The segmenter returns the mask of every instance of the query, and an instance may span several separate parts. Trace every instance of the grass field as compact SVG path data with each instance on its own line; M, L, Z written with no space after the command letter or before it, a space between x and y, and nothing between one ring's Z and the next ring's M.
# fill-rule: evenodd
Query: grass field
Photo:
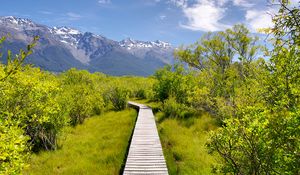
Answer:
M162 104L154 102L149 102L146 100L134 100L135 102L146 104L155 109L157 113L155 114L160 137L162 145L165 158L166 159L169 172L169 174L173 175L177 174L181 175L207 175L212 174L211 171L212 165L217 162L217 156L208 154L205 144L207 142L208 136L209 131L217 128L217 127L213 118L207 114L203 114L199 116L186 119L177 119L171 118L161 119L165 117L164 116L163 112L157 112L159 107L161 107Z
M68 175L74 175L87 174L91 175L95 174L99 174L103 175L108 174L119 174L123 163L131 134L133 130L135 120L137 115L135 110L129 109L119 112L109 112L102 115L90 118L83 122L85 123L74 128L70 128L64 138L65 139L60 138L60 144L63 147L55 151L43 152L32 156L30 162L31 166L23 174L30 174L57 175L61 174Z
M216 128L213 119L207 115L203 115L198 118L192 118L183 120L175 119L166 119L159 123L158 124L159 132L169 172L171 175L176 174L203 175L207 175L212 174L211 171L212 165L217 161L215 156L208 154L205 144L207 140L208 136L208 131ZM163 113L157 113L156 116L158 118Z

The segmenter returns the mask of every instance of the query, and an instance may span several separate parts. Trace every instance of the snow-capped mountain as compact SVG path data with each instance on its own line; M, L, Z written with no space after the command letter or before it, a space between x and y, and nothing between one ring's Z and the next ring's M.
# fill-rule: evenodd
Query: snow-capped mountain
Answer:
M73 46L77 46L78 42L78 40L82 37L82 33L79 31L71 28L65 27L52 27L54 28L50 28L50 32L55 35L56 35L62 39L60 41L63 43L69 44Z
M72 67L75 67L81 69L87 69L93 72L98 71L114 75L151 75L156 69L165 65L166 64L173 64L173 53L174 49L169 43L157 40L155 41L141 41L128 38L121 41L120 42L109 39L103 36L94 34L89 32L84 32L68 27L50 27L36 23L28 19L19 18L11 16L0 17L0 36L5 36L10 33L8 41L4 43L2 50L6 49L10 49L16 52L21 48L24 48L31 41L34 36L40 36L39 42L35 50L34 54L27 59L27 63L31 63L44 69L57 72L64 71Z
M7 25L9 27L11 27L17 29L21 29L28 28L26 29L37 27L37 24L33 23L32 21L28 19L18 18L11 16L5 16L7 17L2 17L0 18L0 22Z
M121 47L123 47L129 50L139 48L156 48L154 47L161 48L171 48L171 44L169 43L158 40L154 41L140 41L129 38L127 38L119 42Z
M148 57L154 57L158 58L162 61L167 64L171 64L170 59L168 58L172 58L174 49L171 45L170 43L164 42L159 40L153 41L140 41L129 38L119 41L119 45L124 48L130 53L140 58L148 59L152 59Z

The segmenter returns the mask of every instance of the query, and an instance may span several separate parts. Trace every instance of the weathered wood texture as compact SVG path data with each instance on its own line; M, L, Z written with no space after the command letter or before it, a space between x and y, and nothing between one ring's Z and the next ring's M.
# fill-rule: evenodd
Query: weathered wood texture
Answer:
M150 175L168 175L168 172L161 145L155 122L154 116L152 112L152 109L144 105L135 103L130 101L129 104L131 106L139 107L139 112L132 139L125 167L123 174L126 175L147 174Z

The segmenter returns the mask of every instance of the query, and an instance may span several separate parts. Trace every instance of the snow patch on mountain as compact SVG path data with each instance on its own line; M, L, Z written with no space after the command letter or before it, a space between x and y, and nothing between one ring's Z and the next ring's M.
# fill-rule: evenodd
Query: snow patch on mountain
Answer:
M52 28L51 33L53 33L59 35L76 35L81 34L81 32L75 29L70 28L66 27L53 27L53 30Z
M60 38L60 42L65 43L63 44L68 44L76 48L80 39L83 34L78 30L67 27L52 27L54 28L50 28L50 33L54 34L55 35Z
M127 38L119 42L119 45L122 47L128 49L126 50L130 50L138 48L152 48L156 47L163 48L170 48L172 44L158 40L154 41L140 41L129 38Z
M31 20L27 19L21 18L10 16L6 16L4 17L0 17L0 22L3 23L14 24L20 26L36 26L35 23L34 24Z

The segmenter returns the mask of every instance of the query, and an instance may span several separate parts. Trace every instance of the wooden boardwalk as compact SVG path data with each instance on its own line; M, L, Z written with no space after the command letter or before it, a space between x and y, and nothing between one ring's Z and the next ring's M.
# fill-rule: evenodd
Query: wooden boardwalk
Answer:
M139 112L132 139L125 167L123 174L126 175L146 174L149 175L168 175L168 172L161 145L155 122L154 116L152 112L152 109L144 105L135 103L133 102L129 102L129 105L139 108Z

